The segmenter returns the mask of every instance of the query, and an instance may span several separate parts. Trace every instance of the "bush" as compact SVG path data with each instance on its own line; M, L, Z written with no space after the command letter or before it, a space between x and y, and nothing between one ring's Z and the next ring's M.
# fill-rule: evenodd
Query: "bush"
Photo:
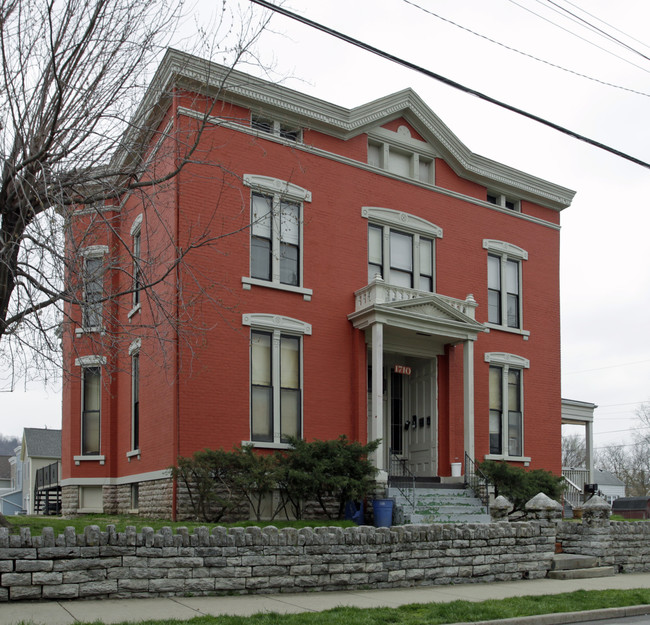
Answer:
M379 441L364 445L341 436L335 440L306 442L299 439L290 439L290 450L268 454L256 453L251 446L235 447L230 453L221 449L195 452L191 458L179 458L177 466L172 468L172 475L186 486L195 517L207 522L217 522L244 500L248 502L257 520L261 520L262 506L265 497L277 488L280 493L280 504L272 516L284 509L286 516L301 519L304 503L309 500L316 500L327 518L343 519L346 501L362 499L373 490L376 470L367 456L377 448ZM336 509L334 513L328 503L334 498Z
M235 485L233 481L233 458L231 454L222 450L206 450L195 452L191 458L179 457L176 467L172 467L172 476L186 487L193 511L197 519L210 523L217 522L237 506L238 502L235 496Z
M378 448L379 440L364 445L343 435L336 439L325 441L316 440L309 442L294 438L290 440L292 447L287 453L282 454L278 466L278 485L284 501L290 508L295 518L302 518L302 505L307 499L317 501L326 517L343 519L346 501L360 500L373 490L376 470L367 456ZM337 512L333 513L328 505L329 498L334 498Z
M527 471L521 468L511 466L507 462L487 460L479 465L479 469L495 487L495 496L504 495L513 505L513 512L524 511L526 503L536 495L541 492L553 499L560 500L564 487L563 478L555 475L549 471L541 469Z

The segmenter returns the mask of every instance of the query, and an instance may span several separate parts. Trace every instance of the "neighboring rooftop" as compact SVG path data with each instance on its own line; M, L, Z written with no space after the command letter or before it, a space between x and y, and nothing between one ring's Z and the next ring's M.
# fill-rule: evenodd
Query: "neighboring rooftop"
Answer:
M27 456L45 458L61 458L61 430L32 428L24 428L23 441L22 460Z
M625 483L617 477L612 473L608 471L604 471L595 469L594 472L594 481L600 486L625 486Z

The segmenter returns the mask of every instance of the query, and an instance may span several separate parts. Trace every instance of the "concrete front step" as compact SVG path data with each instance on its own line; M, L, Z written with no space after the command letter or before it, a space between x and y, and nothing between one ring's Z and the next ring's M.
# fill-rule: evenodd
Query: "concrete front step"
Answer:
M573 579L583 579L614 576L615 572L614 567L610 566L599 566L598 560L595 556L561 553L554 555L548 577L552 579L564 580Z
M440 523L489 523L491 520L482 502L477 498L471 490L457 487L453 488L423 488L419 487L414 490L416 502L414 507L402 494L397 488L389 488L388 496L393 498L398 512L396 518L405 523L417 524Z
M594 568L598 566L598 559L594 556L575 554L562 553L554 555L552 565L552 570L564 570L581 569Z
M580 569L560 570L552 570L548 572L548 578L560 580L597 578L614 576L615 572L614 567L610 566L602 566L598 567Z

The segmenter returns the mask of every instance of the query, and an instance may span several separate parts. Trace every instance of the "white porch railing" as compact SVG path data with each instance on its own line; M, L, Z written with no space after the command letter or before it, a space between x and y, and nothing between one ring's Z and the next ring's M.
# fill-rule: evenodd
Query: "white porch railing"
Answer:
M582 468L563 468L562 473L567 486L564 492L564 499L573 507L580 506L584 501L584 486L587 482L589 478L589 470Z
M411 288L397 286L386 283L380 277L376 277L370 284L355 292L355 311L357 312L373 305L434 296L470 318L475 320L475 311L478 305L471 293L463 300L436 293L432 293Z

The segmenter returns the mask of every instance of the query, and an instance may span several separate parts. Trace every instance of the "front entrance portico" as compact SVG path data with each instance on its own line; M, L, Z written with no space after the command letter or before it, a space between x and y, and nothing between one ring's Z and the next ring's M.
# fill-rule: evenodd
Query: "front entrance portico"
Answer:
M416 475L436 475L440 472L436 453L438 432L437 403L437 357L444 354L446 345L463 344L463 427L465 452L474 458L474 386L473 343L485 327L474 319L476 303L471 294L464 300L385 284L378 276L366 287L355 293L356 309L348 317L356 329L365 330L367 343L370 349L369 364L368 440L382 439L373 460L380 472L380 479L387 475L390 447L397 445L396 453L407 459L411 471Z

